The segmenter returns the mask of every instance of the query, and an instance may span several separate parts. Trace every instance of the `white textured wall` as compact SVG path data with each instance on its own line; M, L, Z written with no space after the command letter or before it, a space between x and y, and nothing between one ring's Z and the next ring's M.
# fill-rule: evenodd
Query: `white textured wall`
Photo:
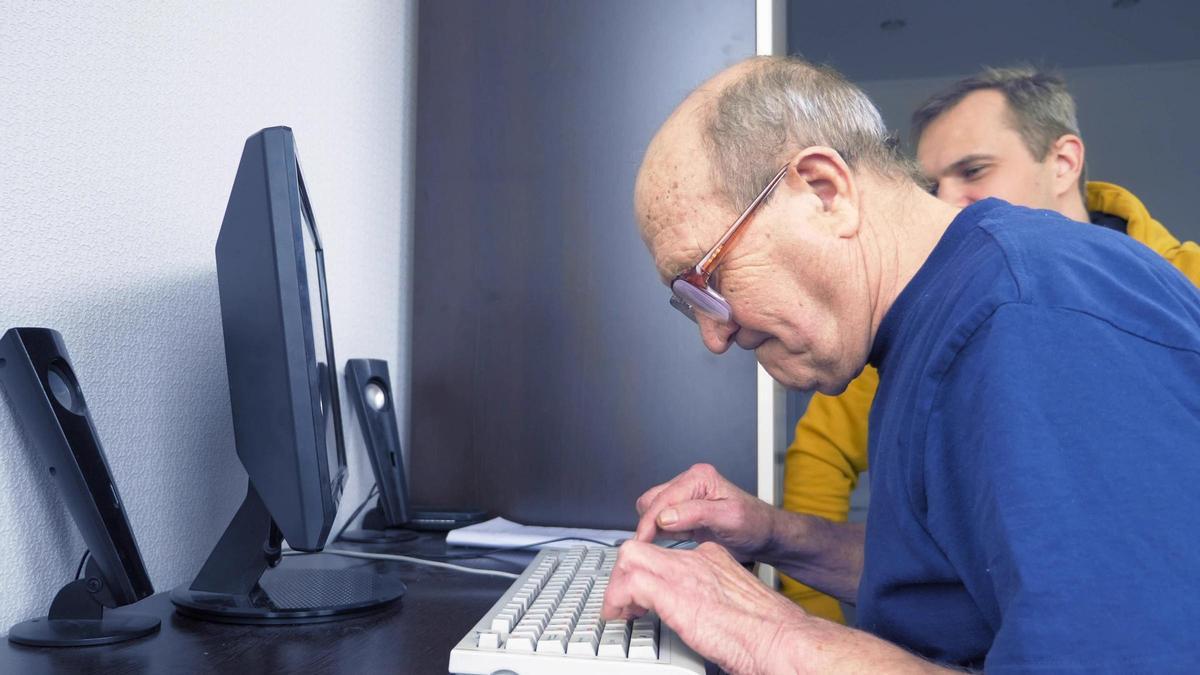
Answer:
M246 475L235 458L214 265L215 241L244 140L262 127L286 123L297 135L313 206L325 243L335 345L339 361L358 356L385 358L391 365L399 401L407 399L408 259L410 255L411 115L415 46L414 2L36 3L0 0L0 331L16 325L50 326L63 334L157 591L191 580L244 495ZM85 546L36 456L18 431L9 402L0 405L0 634L17 621L45 613L55 591L68 581ZM371 480L356 421L345 407L352 476L339 516L344 517L363 496Z

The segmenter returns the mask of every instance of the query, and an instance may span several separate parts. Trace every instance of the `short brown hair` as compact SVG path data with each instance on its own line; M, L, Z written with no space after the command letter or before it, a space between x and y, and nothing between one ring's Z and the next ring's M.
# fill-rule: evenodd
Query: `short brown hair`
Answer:
M1013 128L1019 135L1035 159L1044 159L1056 141L1065 134L1080 135L1075 102L1068 90L1064 79L1058 74L1026 66L1006 68L986 68L980 73L958 81L927 99L912 115L911 121L913 140L918 143L927 126L971 93L980 90L994 90L1000 92L1007 102ZM1080 174L1079 185L1081 192L1085 190L1086 164Z

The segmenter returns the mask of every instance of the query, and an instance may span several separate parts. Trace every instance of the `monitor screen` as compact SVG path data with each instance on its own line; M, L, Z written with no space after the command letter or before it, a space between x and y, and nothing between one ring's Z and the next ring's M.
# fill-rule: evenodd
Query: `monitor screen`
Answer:
M217 275L234 432L238 456L249 475L251 484L289 544L297 550L320 551L332 526L347 474L346 460L322 240L290 128L273 126L248 138L216 244Z
M340 569L323 559L310 566L303 563L286 564L281 555L282 542L301 552L321 552L329 537L348 474L322 240L289 127L269 127L251 136L245 144L215 249L234 436L238 455L249 476L246 498L191 585L174 590L172 600L184 614L225 622L253 624L285 624L318 622L363 612L393 601L405 592L401 580L392 583L372 569Z
M307 285L300 290L307 296L316 368L317 386L321 416L320 428L324 431L330 491L335 504L340 500L347 473L347 464L343 438L337 382L332 370L336 367L329 315L323 253L300 167L297 160L297 175L301 200L302 232L304 256L304 269Z

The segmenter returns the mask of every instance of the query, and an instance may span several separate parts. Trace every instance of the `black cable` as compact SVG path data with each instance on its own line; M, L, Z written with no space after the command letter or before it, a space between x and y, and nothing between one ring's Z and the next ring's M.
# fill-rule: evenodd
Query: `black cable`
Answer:
M404 553L409 557L433 560L448 560L482 558L499 553L529 549L563 541L577 541L609 547L614 546L613 542L604 541L582 537L576 537L566 536L517 546L492 548L470 553L444 554L426 554ZM378 493L378 483L374 483L366 498L351 514L331 542L338 542L344 533L370 501ZM692 540L680 540L666 547L673 548L690 542Z
M75 575L75 579L78 580L81 576L85 563L90 554L90 548L84 553L79 562Z
M669 545L665 546L665 548L675 548L690 544L696 545L694 544L698 543L693 540L687 539L679 540Z
M614 543L581 537L566 536L518 546L493 548L471 553L465 553L442 555L435 555L427 554L418 556L414 555L410 557L420 557L439 560L462 559L485 557L497 553L522 550L541 546L562 541L577 541L596 544L607 547L612 547Z
M439 561L444 560L479 558L502 552L521 550L545 545L562 541L578 541L596 544L607 547L612 547L612 543L603 541L579 537L562 537L518 546L493 548L471 553L461 553L444 555L434 554L426 554L411 552L405 552L401 554L408 557ZM285 551L285 555L307 555L313 552L291 551Z
M378 489L378 483L374 483L369 491L367 496L359 506L354 510L349 518L345 522L331 542L339 541L344 533L370 501L377 493Z
M576 541L596 544L607 547L612 547L614 543L581 537L572 537L568 536L517 546L486 549L477 552L437 555L439 554L424 554L408 552L403 554L409 557L439 561L488 557L497 553L522 550L546 545L563 541ZM663 548L674 548L688 544L696 544L693 540L688 539L675 542Z

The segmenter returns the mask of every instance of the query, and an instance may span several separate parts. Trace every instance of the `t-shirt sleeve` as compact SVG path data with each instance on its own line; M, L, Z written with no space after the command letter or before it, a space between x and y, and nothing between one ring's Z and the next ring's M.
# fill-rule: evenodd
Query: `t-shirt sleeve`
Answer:
M921 461L927 526L985 615L992 618L995 639L985 662L986 671L1104 669L1154 671L1200 661L1194 630L1200 620L1200 439L1195 432L1200 414L1200 355L1188 348L1154 342L1082 312L1014 303L1002 306L965 342L942 377L930 414Z

